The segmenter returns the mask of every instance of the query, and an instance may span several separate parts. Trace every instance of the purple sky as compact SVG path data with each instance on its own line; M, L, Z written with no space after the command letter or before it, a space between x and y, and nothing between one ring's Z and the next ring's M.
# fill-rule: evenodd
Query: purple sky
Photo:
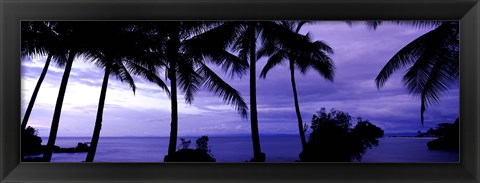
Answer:
M411 41L430 30L430 28L415 28L407 25L383 25L372 31L361 24L349 26L343 22L322 22L317 24L304 26L302 33L310 32L313 40L323 40L333 48L335 52L331 57L336 66L334 82L325 81L318 73L311 71L304 75L296 72L297 89L303 121L310 124L312 115L322 107L333 108L347 112L354 118L361 117L384 129L385 133L414 133L418 130L424 131L441 123L454 121L459 116L459 86L453 86L441 99L440 103L432 106L425 111L425 124L422 128L420 121L420 99L410 96L400 80L406 70L401 70L393 75L381 90L377 90L374 79L386 62L400 49ZM170 101L159 88L140 79L136 80L137 90L135 96L128 86L110 76L105 105L101 136L168 136L170 128ZM66 93L58 132L58 136L92 136L103 75L103 70L78 57L73 65ZM205 90L201 90L192 105L185 104L183 94L179 94L179 136L218 135L250 134L250 119L242 119L232 106L223 104L220 98ZM257 79L257 95L259 130L261 135L272 134L298 134L292 91L287 65L283 65L271 70L265 79ZM38 129L40 137L48 135L63 70L52 63L41 88L28 124ZM22 62L22 117L45 62L45 57L25 58ZM232 79L222 77L240 92L246 101L249 102L249 84L248 77L241 79ZM257 62L257 77L263 67L266 59L262 59ZM215 69L219 75L225 76L219 69Z

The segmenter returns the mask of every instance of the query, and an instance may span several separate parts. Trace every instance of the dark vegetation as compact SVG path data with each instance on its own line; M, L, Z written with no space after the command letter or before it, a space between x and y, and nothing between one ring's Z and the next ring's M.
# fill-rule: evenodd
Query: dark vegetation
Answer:
M43 161L43 158L24 158L24 156L38 155L43 154L47 151L47 149L45 145L41 145L42 141L41 137L38 136L38 134L37 130L30 126L29 126L24 130L22 130L21 145L22 162L23 161ZM58 153L71 153L86 152L90 149L87 143L83 143L79 142L76 147L64 148L62 148L58 146L54 146L53 152Z
M367 150L378 145L378 142L377 138L383 137L383 130L366 120L359 118L357 119L357 123L354 128L351 128L351 117L348 113L333 109L331 109L328 113L324 107L313 116L311 126L312 131L306 146L300 154L300 160L306 162L349 162L355 160L360 160Z
M437 137L437 139L428 142L427 145L429 149L438 150L454 150L458 151L459 149L459 118L457 118L454 123L442 123L437 125L434 129L430 128L427 132L418 134L417 137Z
M394 21L395 24L409 24L416 27L432 27L434 29L417 38L405 46L394 55L391 58L382 69L375 79L376 84L378 89L382 88L393 73L399 71L403 68L408 68L405 73L402 80L403 84L408 90L411 95L419 97L420 101L420 120L423 126L424 120L424 113L428 107L439 102L441 96L451 87L458 87L459 81L459 21ZM367 25L374 29L383 23L382 21L367 21Z
M181 138L180 139L181 142L179 146L179 150L174 153L174 154L170 156L166 156L164 160L166 162L216 162L216 161L211 153L211 149L208 145L208 140L209 140L207 136L202 136L196 140L196 149L192 149L189 147L192 141Z
M41 142L42 144L42 140L38 135L38 131L29 125L26 129L22 130L21 137L21 145L22 155L37 155L42 153L42 147Z

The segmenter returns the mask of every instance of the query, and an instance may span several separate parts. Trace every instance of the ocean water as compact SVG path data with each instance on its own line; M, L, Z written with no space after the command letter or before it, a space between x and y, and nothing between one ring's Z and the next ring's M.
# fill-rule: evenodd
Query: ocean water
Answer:
M373 148L366 152L362 159L362 162L459 162L460 160L458 151L438 150L429 150L427 146L427 142L432 140L436 138L424 138L402 137L388 137L379 139L379 145Z
M426 143L433 138L384 137L379 139L379 145L367 151L363 157L361 162L459 162L459 152L437 150L428 150ZM168 137L101 137L96 151L95 162L163 162L163 159L167 152L168 142ZM253 155L251 137L209 137L209 145L212 153L217 162L244 162L251 159ZM301 151L301 146L299 136L264 136L260 138L262 151L266 153L266 162L294 162L299 159L298 156ZM52 162L79 162L84 161L87 153L53 153ZM73 137L59 137L56 141L56 145L62 147L75 147L78 142L89 142L91 138ZM195 137L190 138L186 137L192 141L191 148L195 148ZM47 142L48 138L42 138L44 144Z

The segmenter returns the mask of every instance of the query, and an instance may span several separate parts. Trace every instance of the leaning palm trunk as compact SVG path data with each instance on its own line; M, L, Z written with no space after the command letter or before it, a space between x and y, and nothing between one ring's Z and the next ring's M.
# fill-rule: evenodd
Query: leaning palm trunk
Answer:
M258 162L264 162L265 160L265 154L261 152L260 139L259 140L258 118L257 110L256 97L256 46L255 37L252 37L250 49L250 97L251 123L252 141L253 143L254 157L251 161Z
M30 101L25 113L24 117L22 121L21 128L23 130L25 130L34 104L39 91L41 85L44 79L51 61L53 55L50 53L47 58L45 64L45 65L39 78L36 85Z
M295 107L297 117L298 121L299 132L301 140L302 145L302 149L305 149L306 145L306 140L303 125L302 119L300 111L297 93L295 80L294 73L294 65L292 60L290 60L289 65L290 66L291 82L293 91Z
M169 157L171 158L175 152L176 150L177 137L178 123L178 114L177 93L177 84L175 68L175 62L172 62L172 64L169 72L169 76L171 84L171 126L169 144L168 149L168 153L164 161L169 161Z
M46 151L43 156L44 161L50 161L52 156L58 129L61 112L62 107L65 93L69 77L73 62L76 53L75 51L71 51L68 58L64 73L62 79L59 91L55 108L49 136Z
M108 83L110 72L111 72L110 65L107 65L105 69L105 73L102 85L100 97L99 102L96 119L94 130L88 153L85 161L88 162L93 162L95 155L100 135L101 127L102 127L103 115L104 106L105 102Z

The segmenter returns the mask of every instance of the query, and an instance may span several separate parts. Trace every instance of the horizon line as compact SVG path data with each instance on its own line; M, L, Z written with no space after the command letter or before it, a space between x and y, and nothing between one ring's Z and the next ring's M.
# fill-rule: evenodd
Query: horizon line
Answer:
M177 138L195 138L203 136L214 137L250 137L250 134L234 134L232 135L196 135L180 136ZM100 138L104 137L109 138L123 138L127 137L132 138L143 138L147 137L154 138L169 138L169 136L131 136L128 135L124 136L101 136ZM396 136L400 135L404 136L408 136L412 135L413 136L417 133L410 132L406 132L408 133L386 133L385 132L384 137L392 136ZM264 135L259 135L262 136L298 136L298 134L262 134ZM91 138L91 136L58 136L56 137L67 138ZM48 136L40 136L38 137L44 138L48 138Z

